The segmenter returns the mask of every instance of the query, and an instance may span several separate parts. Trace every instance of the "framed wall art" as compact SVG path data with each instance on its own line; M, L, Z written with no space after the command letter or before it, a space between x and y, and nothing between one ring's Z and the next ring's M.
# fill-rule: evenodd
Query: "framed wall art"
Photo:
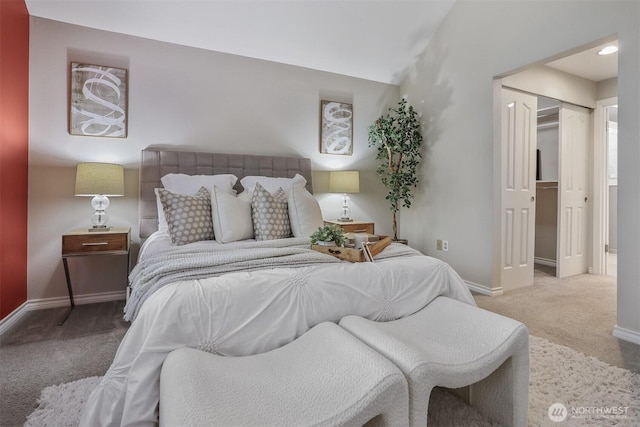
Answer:
M71 62L69 134L74 135L122 138L127 138L127 100L128 92L127 69Z
M320 136L320 152L326 154L352 155L353 151L353 105L344 103L322 100L321 105Z

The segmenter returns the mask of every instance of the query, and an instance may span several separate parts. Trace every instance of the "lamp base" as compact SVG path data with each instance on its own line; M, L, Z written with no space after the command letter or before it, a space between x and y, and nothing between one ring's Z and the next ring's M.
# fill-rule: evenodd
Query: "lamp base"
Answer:
M346 217L346 218L344 217L342 218L338 218L337 221L340 222L352 222L355 221L351 218Z

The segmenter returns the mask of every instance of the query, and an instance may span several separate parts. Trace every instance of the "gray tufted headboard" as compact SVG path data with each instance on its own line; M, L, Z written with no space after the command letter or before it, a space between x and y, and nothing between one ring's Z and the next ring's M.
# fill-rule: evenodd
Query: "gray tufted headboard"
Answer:
M239 178L235 188L240 193L243 189L239 180L246 176L294 177L297 172L307 180L306 189L312 193L311 163L309 158L208 153L177 151L149 147L142 150L139 174L139 233L141 238L146 238L157 230L158 224L156 199L154 189L162 187L161 177L169 173L182 173L190 175L234 174Z

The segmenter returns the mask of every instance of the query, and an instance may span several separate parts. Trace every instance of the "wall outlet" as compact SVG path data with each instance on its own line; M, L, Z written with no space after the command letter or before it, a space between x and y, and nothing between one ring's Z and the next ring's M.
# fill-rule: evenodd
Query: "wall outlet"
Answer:
M444 240L442 242L442 249L443 251L447 251L449 250L448 241Z
M437 240L436 247L437 250L442 250L443 248L443 241L441 240Z

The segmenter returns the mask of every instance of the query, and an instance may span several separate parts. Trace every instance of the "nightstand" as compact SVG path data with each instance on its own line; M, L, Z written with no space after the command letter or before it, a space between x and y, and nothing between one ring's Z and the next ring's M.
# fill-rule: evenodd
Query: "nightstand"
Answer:
M355 220L350 222L344 222L333 220L325 220L324 223L329 224L337 225L343 229L345 233L364 233L375 234L374 223L365 221L359 221Z
M130 267L130 228L114 227L104 231L90 231L86 228L72 230L62 235L62 257L71 307L64 319L58 324L61 325L65 322L75 306L67 258L72 257L107 255L127 255L127 276L128 276ZM128 282L128 278L124 282Z

